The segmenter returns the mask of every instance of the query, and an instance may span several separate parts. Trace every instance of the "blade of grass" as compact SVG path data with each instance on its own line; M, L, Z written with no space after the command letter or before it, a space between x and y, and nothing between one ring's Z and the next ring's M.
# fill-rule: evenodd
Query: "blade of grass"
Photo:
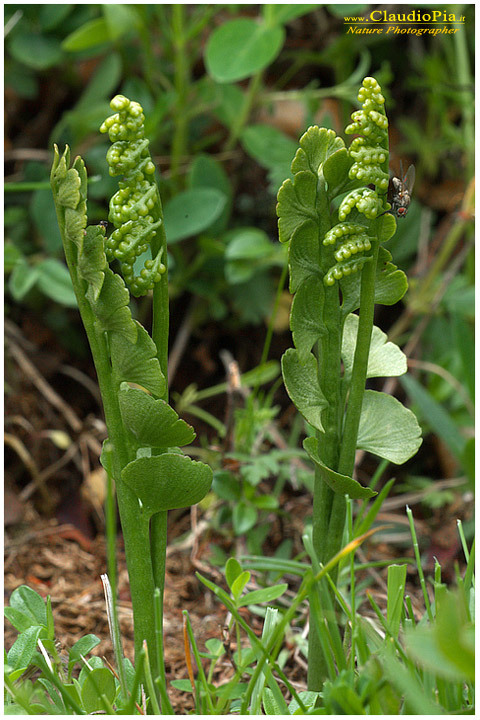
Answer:
M417 568L418 573L426 609L430 622L433 622L433 616L431 606L428 595L425 579L421 562L417 537L413 519L413 515L410 508L406 505L406 511L409 522Z

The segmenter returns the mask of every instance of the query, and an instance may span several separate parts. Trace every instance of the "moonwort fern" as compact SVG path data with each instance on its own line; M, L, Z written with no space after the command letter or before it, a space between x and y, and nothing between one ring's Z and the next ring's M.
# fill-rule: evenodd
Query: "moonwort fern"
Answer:
M68 146L61 157L56 146L51 176L51 184L67 263L96 368L108 431L101 458L102 463L115 483L125 545L134 616L135 647L137 658L146 640L153 677L162 676L161 629L153 622L159 607L154 603L155 588L163 597L167 510L185 507L200 501L210 489L213 473L207 465L189 459L179 448L192 442L195 436L194 429L179 417L167 402L168 293L166 266L166 239L161 202L154 176L155 170L144 134L144 118L141 105L117 95L110 104L115 114L104 122L101 131L108 132L113 143L107 155L111 175L122 175L118 191L111 200L109 218L116 228L107 239L104 224L87 226L87 174L83 160L78 156L70 168L70 152ZM153 292L153 322L152 335L132 317L129 306L130 294L141 295ZM111 260L119 260L124 279L108 266ZM150 254L140 270L136 269L149 249Z
M354 112L346 133L355 135L349 149L333 130L311 126L300 140L300 146L292 163L293 178L285 181L279 191L277 209L280 241L289 245L290 291L294 294L290 319L294 347L286 351L282 359L283 378L289 396L307 422L311 432L303 444L315 467L312 540L315 560L325 564L341 548L345 519L346 497L367 499L376 493L353 478L356 449L361 448L395 463L403 463L416 452L421 442L419 426L413 414L396 399L383 393L365 389L366 378L403 374L407 370L406 358L373 323L374 303L390 305L400 301L407 289L407 278L391 261L391 255L382 245L395 234L396 224L387 201L389 149L385 101L378 83L374 78L366 77L357 96L362 108ZM319 690L326 675L328 649L318 627L310 631L308 683L310 690Z

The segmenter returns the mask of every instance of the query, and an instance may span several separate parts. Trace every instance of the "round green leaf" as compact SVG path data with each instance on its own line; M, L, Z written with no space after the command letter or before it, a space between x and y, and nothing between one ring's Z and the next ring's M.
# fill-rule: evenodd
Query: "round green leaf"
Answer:
M357 443L357 447L397 464L402 464L412 457L417 451L421 444L421 429L414 414L395 398L384 393L366 390L364 395Z
M145 512L149 515L162 511L186 507L197 503L202 500L210 489L212 481L212 471L209 466L191 459L187 456L174 453L166 453L148 457L140 457L126 465L122 472L122 479L135 493L141 501Z
M34 33L21 33L14 36L9 45L9 50L14 58L25 65L38 71L44 70L60 63L62 59L62 51L59 42L55 38L38 35Z
M307 356L306 361L302 364L298 353L295 349L289 348L282 357L282 370L284 383L291 400L306 420L314 427L323 432L324 430L321 418L322 412L328 404L318 384L317 371L317 361L311 352Z
M193 188L180 193L167 203L164 210L164 219L168 242L173 243L194 235L208 228L221 214L225 206L227 199L226 195L218 189L209 187Z
M376 377L387 377L400 376L407 372L407 358L400 348L392 342L387 342L387 335L377 327L373 326L372 331L371 342L368 361L367 378ZM342 358L344 362L346 376L351 376L357 339L359 319L358 315L349 314L345 321L342 342Z
M325 331L323 320L323 314L325 287L319 276L311 275L299 287L294 297L291 310L290 323L294 344L298 351L300 363L305 362L314 344Z
M124 382L137 384L159 397L164 394L166 382L158 361L156 345L145 329L137 322L130 319L136 337L135 342L124 333L115 332L111 334L110 342L112 365L118 383Z
M278 55L283 45L285 34L283 27L279 26L268 27L252 19L246 18L240 18L226 23L215 30L210 37L206 48L205 61L207 71L214 80L221 83L234 82L248 77L267 67Z
M192 427L178 417L177 413L163 400L154 398L141 390L129 387L125 382L122 386L118 396L123 421L128 431L132 434L139 445L163 447L181 446L191 443L195 437L195 433Z

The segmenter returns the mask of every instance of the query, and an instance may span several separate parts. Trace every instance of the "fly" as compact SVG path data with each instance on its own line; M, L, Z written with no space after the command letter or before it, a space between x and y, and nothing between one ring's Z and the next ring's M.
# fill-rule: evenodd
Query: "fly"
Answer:
M415 168L412 163L405 174L403 174L403 170L401 165L401 179L397 177L392 177L392 187L393 185L391 204L392 205L391 212L398 217L405 217L407 213L411 200L411 196L415 180Z

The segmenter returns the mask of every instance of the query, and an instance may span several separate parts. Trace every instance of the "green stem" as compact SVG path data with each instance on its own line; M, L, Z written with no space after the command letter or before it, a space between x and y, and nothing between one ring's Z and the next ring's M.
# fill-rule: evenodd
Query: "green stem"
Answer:
M364 394L374 315L375 283L379 246L379 242L374 242L370 262L365 263L362 273L359 317L358 332L346 415L345 420L338 470L340 473L351 476L354 469L355 455L357 444L358 431Z
M168 348L169 326L169 299L167 253L167 239L163 221L152 241L152 257L156 256L159 250L163 248L162 261L166 268L165 272L159 282L155 284L153 291L152 314L152 337L157 349L157 355L162 372L165 378L165 389L162 399L168 403ZM167 538L168 511L162 511L152 516L150 531L150 554L153 571L154 586L159 589L160 597L157 607L157 639L163 631L163 615ZM160 657L158 671L165 688L165 670L163 646L163 641L161 647L157 646L155 658ZM157 190L158 218L163 219L163 210L160 196ZM157 664L152 653L152 670L156 668Z
M225 145L225 151L229 151L234 148L242 131L248 120L262 80L262 73L260 72L252 76L247 90L241 111L232 125L229 136Z
M339 443L338 429L339 425L338 418L340 398L340 371L341 325L338 286L325 288L323 323L326 332L318 342L317 356L319 385L323 390L328 406L322 416L325 432L316 432L319 456L327 466L335 469L338 463ZM316 556L320 562L325 563L332 555L328 546L329 520L336 496L321 476L320 468L316 465L314 480L312 540ZM308 690L319 691L327 675L327 665L321 645L319 635L311 629L309 635L308 674Z

